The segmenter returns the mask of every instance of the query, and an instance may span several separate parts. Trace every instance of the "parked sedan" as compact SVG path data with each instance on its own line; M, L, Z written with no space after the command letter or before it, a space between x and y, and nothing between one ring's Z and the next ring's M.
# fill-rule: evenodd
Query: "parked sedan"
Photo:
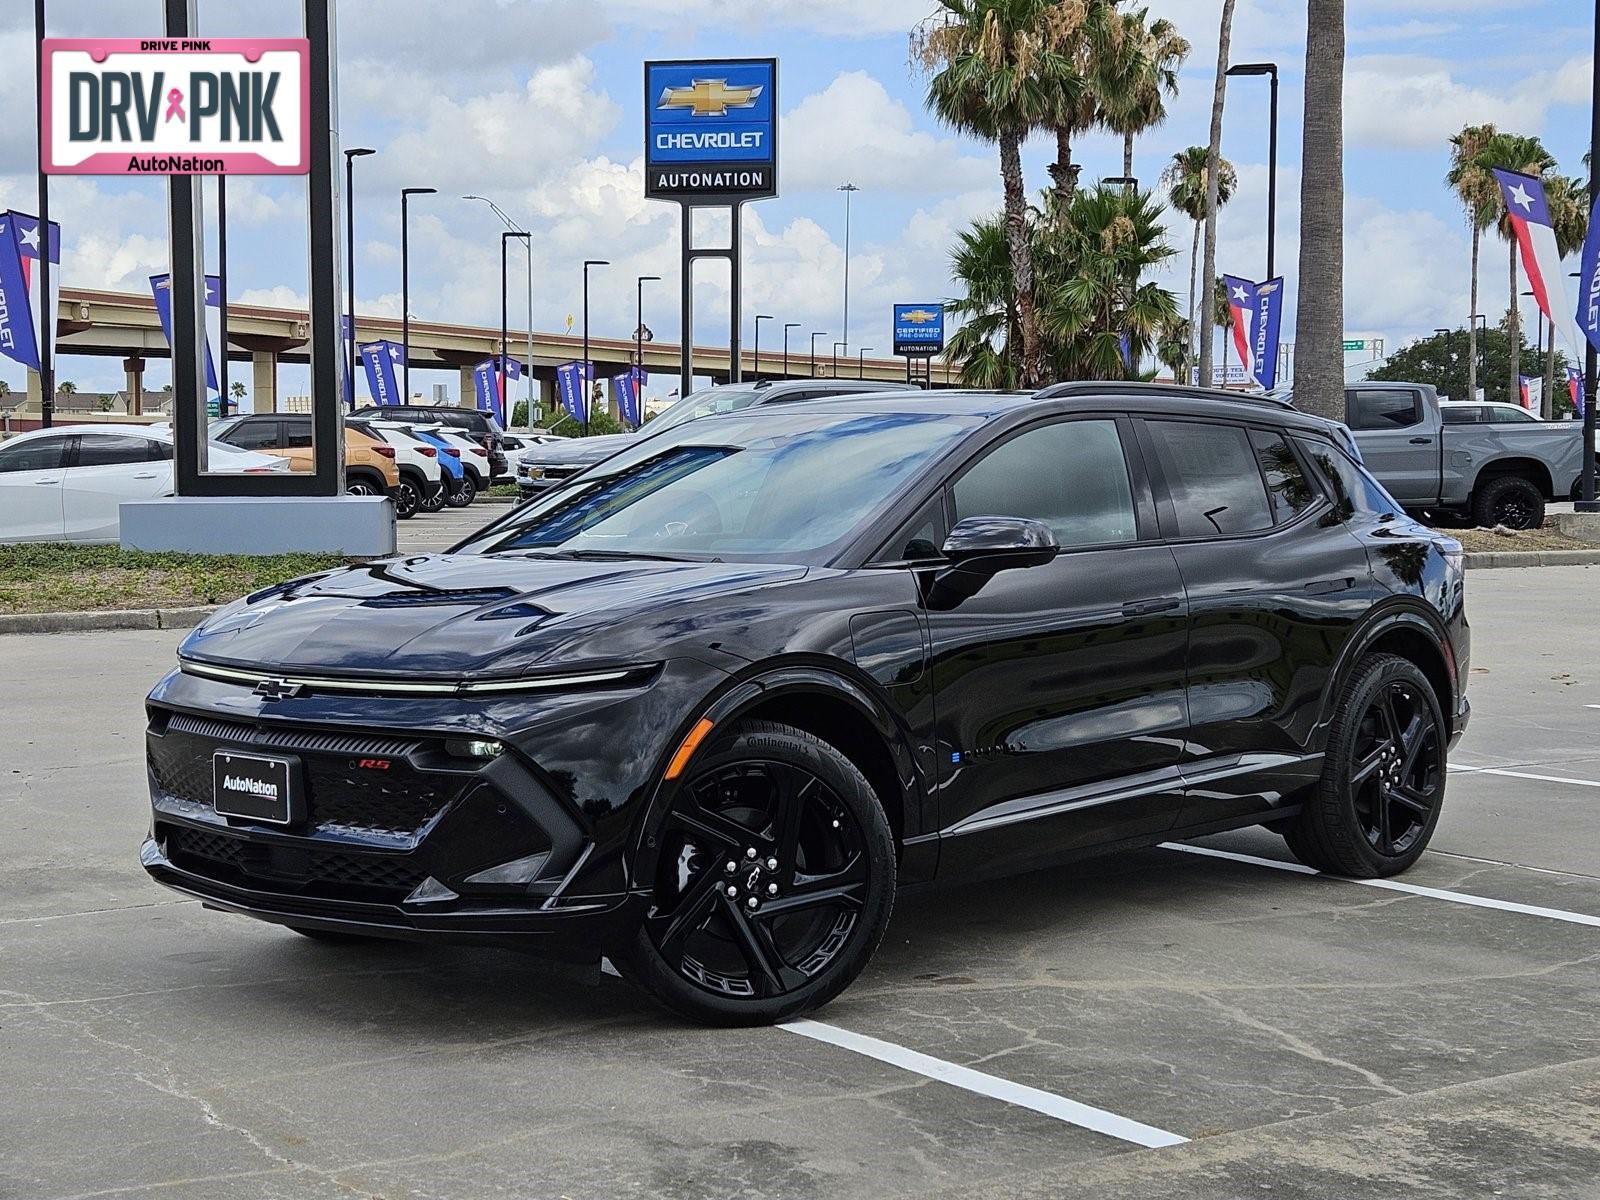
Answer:
M98 425L76 425L24 433L0 445L0 542L55 541L114 543L119 540L121 502L169 496L173 491L173 443L170 428ZM208 450L211 471L265 473L288 470L288 461L211 441Z

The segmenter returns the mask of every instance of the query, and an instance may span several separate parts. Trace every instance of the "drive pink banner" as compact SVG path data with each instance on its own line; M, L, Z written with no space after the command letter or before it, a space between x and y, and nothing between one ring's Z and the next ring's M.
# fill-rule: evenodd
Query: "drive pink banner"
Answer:
M309 43L304 39L127 39L51 38L43 42L45 172L52 174L121 175L296 175L309 171Z

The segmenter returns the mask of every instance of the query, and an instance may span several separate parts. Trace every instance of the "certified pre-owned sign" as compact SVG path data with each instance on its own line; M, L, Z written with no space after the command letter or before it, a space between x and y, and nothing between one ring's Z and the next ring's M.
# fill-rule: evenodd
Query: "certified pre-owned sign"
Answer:
M646 197L685 201L730 202L776 196L777 66L775 59L734 59L645 63L646 155Z
M309 168L308 43L305 39L47 39L43 45L46 172L55 174L138 175L242 174L247 175L306 174Z

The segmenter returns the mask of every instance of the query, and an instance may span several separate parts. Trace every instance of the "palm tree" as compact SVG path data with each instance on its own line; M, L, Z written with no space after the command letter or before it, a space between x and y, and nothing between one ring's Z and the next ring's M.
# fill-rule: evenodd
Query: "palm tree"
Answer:
M1486 169L1497 168L1539 177L1554 169L1555 161L1537 138L1499 132L1486 143L1478 158ZM1509 375L1509 397L1519 396L1521 367L1520 354L1523 338L1520 325L1519 299L1518 243L1502 198L1497 196L1498 232L1508 245L1508 271L1509 283L1508 336L1510 340Z
M1123 177L1132 177L1134 136L1161 125L1168 116L1164 101L1177 94L1179 70L1191 50L1190 43L1179 34L1174 23L1161 18L1149 23L1148 9L1112 14L1120 35L1116 53L1103 53L1095 82L1105 128L1123 137Z
M1206 166L1206 192L1204 240L1204 278L1214 278L1216 273L1216 231L1220 178L1222 122L1235 0L1223 0L1220 28L1217 69L1215 78ZM1200 380L1207 384L1212 376L1211 338L1207 337L1201 344L1200 363Z
M1023 386L1037 386L1044 381L1025 190L1021 162L1021 143L1031 131L1041 127L1059 100L1063 83L1073 75L1058 49L1076 35L1084 11L1079 0L937 0L937 10L912 33L912 55L931 76L926 104L947 126L998 143L1004 196L1005 225L1022 345L1020 377Z
M1190 322L1181 317L1160 329L1156 342L1155 353L1158 361L1173 371L1175 381L1181 383L1186 381L1188 360L1191 348Z
M1295 404L1306 411L1335 420L1344 420L1343 317L1343 85L1345 50L1345 0L1308 0L1301 197L1301 236L1294 369Z
M67 380L57 382L56 389L58 393L68 395L77 393L77 386L73 381Z
M1218 275L1214 280L1208 336L1208 340L1213 340L1212 329L1222 330L1222 350L1221 363L1223 383L1227 383L1227 371L1232 338L1233 313L1224 278Z
M1016 348L1019 344L1016 298L1003 219L988 217L962 232L952 253L951 276L962 285L964 296L947 304L945 310L962 321L946 346L946 357L961 364L961 382L968 387L1013 389L1017 384Z
M1192 221L1193 231L1190 264L1187 321L1191 339L1183 376L1186 381L1196 364L1192 338L1198 335L1200 325L1196 311L1196 290L1202 228L1205 217L1208 189L1206 164L1208 153L1205 147L1192 146L1175 154L1162 177L1162 183L1167 188L1172 205ZM1225 159L1219 159L1217 201L1219 207L1229 202L1237 184L1235 168Z
M244 399L246 394L246 389L242 382L238 381L233 381L230 386L230 395L235 401Z
M1589 194L1586 181L1568 176L1554 176L1546 181L1546 196L1558 252L1563 259L1580 251L1587 236L1590 211ZM1543 393L1543 415L1548 419L1554 417L1554 394L1557 350L1556 325L1553 321L1548 323L1549 344L1547 349Z
M1467 357L1468 381L1467 401L1477 398L1477 325L1474 316L1478 311L1479 264L1482 233L1493 224L1500 204L1499 188L1491 173L1481 160L1484 148L1498 133L1493 124L1464 127L1461 132L1451 138L1451 165L1445 179L1465 208L1471 230L1471 267Z

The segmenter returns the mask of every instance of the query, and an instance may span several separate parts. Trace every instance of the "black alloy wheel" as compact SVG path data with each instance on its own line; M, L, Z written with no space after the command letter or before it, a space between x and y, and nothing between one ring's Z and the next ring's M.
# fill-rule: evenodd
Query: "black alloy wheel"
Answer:
M1492 480L1482 486L1476 499L1474 516L1479 526L1486 528L1504 527L1516 530L1536 529L1543 526L1545 519L1545 500L1540 488L1531 481L1518 477L1508 476Z
M346 493L355 496L377 496L383 493L367 479L358 477L347 481Z
M421 498L419 490L409 478L402 477L393 495L397 519L403 520L412 518L421 508Z
M623 954L628 974L671 1007L697 1020L725 1025L776 1022L827 1002L858 974L881 939L892 906L895 862L893 838L882 808L858 769L833 747L796 728L749 721L715 751L678 790L655 831L650 907L635 941Z
M447 503L451 508L465 508L472 504L476 497L477 489L475 481L470 474L464 474L448 498Z
M1284 832L1291 849L1301 861L1318 869L1361 877L1391 875L1407 869L1421 855L1437 823L1445 792L1447 733L1435 694L1426 676L1410 660L1379 653L1363 660L1343 694L1330 736L1322 781L1307 800L1301 816Z
M432 493L432 495L423 499L420 505L420 510L425 513L435 513L442 509L446 500L446 490L442 485Z

